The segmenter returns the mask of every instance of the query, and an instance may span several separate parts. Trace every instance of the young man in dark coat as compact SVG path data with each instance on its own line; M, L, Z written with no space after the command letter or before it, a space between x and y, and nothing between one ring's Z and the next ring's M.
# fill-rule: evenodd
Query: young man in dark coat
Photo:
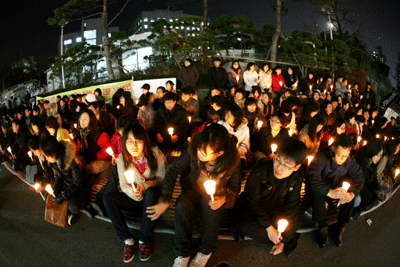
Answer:
M325 201L332 202L332 199L339 199L340 209L336 226L336 230L334 234L334 241L339 248L342 244L342 235L344 231L345 224L349 222L351 217L354 205L354 199L359 193L363 186L364 180L363 171L351 153L353 146L352 140L350 136L346 134L341 134L335 138L333 145L325 148L318 153L312 162L308 169L308 173L306 179L306 184L312 195L313 216L313 220L318 221L319 234L318 241L319 248L323 248L327 245L329 237L328 232L328 224L326 218L326 214ZM347 182L351 185L348 191L342 188L343 182Z
M213 67L209 69L208 73L209 79L210 89L221 88L225 90L227 85L228 79L227 71L222 67L221 66L221 59L219 58L215 58L214 61L214 65Z
M304 143L294 138L286 138L282 143L278 150L274 160L265 160L256 165L252 170L246 184L244 192L241 194L236 206L236 212L238 220L236 226L238 232L236 238L240 238L240 234L248 236L259 242L264 243L275 244L270 252L275 255L280 254L285 247L287 256L296 247L294 246L289 253L288 244L296 244L295 234L299 213L300 196L302 181L304 176L303 172L299 169L307 154L307 149ZM280 219L285 219L289 222L288 226L281 237L277 229L277 224Z

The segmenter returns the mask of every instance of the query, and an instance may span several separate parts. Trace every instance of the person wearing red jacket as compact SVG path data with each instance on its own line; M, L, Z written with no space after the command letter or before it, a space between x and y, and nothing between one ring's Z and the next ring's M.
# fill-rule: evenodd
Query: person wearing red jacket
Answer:
M273 96L274 99L279 99L283 92L282 88L283 88L285 84L283 74L282 76L282 71L281 67L277 66L277 68L276 66L272 75L272 91L274 95Z

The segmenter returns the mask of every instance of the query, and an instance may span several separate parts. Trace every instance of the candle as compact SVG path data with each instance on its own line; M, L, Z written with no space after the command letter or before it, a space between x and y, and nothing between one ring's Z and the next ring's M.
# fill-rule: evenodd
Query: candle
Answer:
M259 120L257 123L258 129L260 130L263 124L263 121Z
M327 91L327 90L325 88L324 93L325 95Z
M351 88L349 91L350 95L351 93Z
M277 149L277 145L275 144L271 144L271 149L272 153L275 153Z
M240 76L236 75L236 80L238 84L239 82L239 77Z
M332 91L334 86L332 84L330 87Z
M342 186L342 190L343 189L347 192L350 187L350 184L347 182L343 182ZM340 205L340 200L337 205L338 208Z
M128 183L130 183L132 185L134 192L137 192L137 190L134 184L135 179L134 176L135 175L134 171L130 170L128 171L127 171L124 173Z
M74 128L77 128L77 123L75 123L74 126Z
M373 126L374 123L374 120L371 121Z
M209 194L211 196L211 200L214 201L214 196L216 188L216 182L213 180L210 179L205 182L204 181L204 186L206 190L207 194Z
M376 138L379 139L380 137L380 135L378 134L376 134Z
M69 134L71 139L73 140L74 138L72 133Z
M308 167L310 165L314 157L312 156L307 156L308 163Z
M312 85L309 85L310 91L312 90Z
M174 129L175 128L171 127L169 129L168 127L168 132L171 136L171 138L174 133Z
M135 101L136 105L140 102L139 101L137 98Z
M191 118L192 120L191 116L188 116L188 120L190 124L191 122Z
M50 184L46 185L45 189L48 193L54 197L55 197L54 192Z
M282 87L283 83L281 80L279 83L280 87Z
M395 177L397 177L400 173L400 169L396 169L395 173Z
M32 153L31 151L30 151L28 151L28 155L31 159L33 162Z
M118 105L117 108L120 109L121 107L122 106Z
M289 136L291 137L293 133L293 130L291 128L288 132Z
M367 141L363 141L363 144L364 146L367 145Z
M113 149L110 147L109 146L106 150L107 154L109 154L111 156L115 155L114 154Z
M384 142L385 141L388 139L386 135L384 138Z
M358 136L357 141L358 144L362 139L362 137L360 136Z
M12 156L12 151L10 146L9 148L8 146L7 150Z
M328 142L328 146L331 146L333 144L334 140L333 138L330 138Z
M351 85L348 85L349 90L351 87Z
M39 183L35 183L33 186L37 192L38 188L39 190L40 184Z
M280 240L281 236L281 235L285 230L288 225L288 221L284 219L282 219L278 221L278 229L277 229L279 233L278 237Z

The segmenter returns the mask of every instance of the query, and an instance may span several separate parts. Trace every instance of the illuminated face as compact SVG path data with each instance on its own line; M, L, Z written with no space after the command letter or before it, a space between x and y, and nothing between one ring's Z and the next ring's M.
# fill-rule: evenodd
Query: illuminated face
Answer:
M346 126L344 122L341 126L336 128L338 136L339 135L345 133L346 129Z
M264 104L268 104L269 100L269 98L268 94L264 94L266 93L262 94L261 99Z
M41 149L36 149L38 150L31 150L36 157L40 157L42 154L42 153Z
M181 96L182 101L186 102L190 99L190 95L188 94L186 94L182 93Z
M276 74L279 75L282 73L282 69L276 69Z
M221 61L214 61L214 66L217 68L219 68L221 64Z
M136 139L133 135L131 131L128 135L126 142L126 147L129 154L136 159L141 159L144 153L144 141L142 140Z
M124 106L126 105L126 101L124 97L122 95L120 98L120 104Z
M50 163L55 163L57 160L55 156L51 156L45 155L46 160Z
M191 65L190 61L186 60L185 60L184 64L187 68L188 67Z
M276 131L281 129L282 125L281 121L278 119L279 118L275 116L271 118L270 123L271 129Z
M162 98L164 95L164 93L162 89L157 89L156 94L157 94L157 98Z
M219 151L221 152L214 153L214 151L208 144L205 148L201 148L197 150L197 155L198 159L202 162L211 162L215 161L219 157L224 154L224 151Z
M294 160L286 158L287 157L281 157L278 153L274 159L273 170L274 168L274 174L275 178L279 179L283 179L288 177L295 171L297 171L300 166L301 165L296 166L296 164Z
M83 129L87 128L88 127L89 127L90 122L90 118L88 114L86 113L82 113L82 114L79 119L80 127Z
M334 161L339 165L340 165L344 164L349 157L351 152L351 148L344 148L340 146L336 147L332 147L332 149L334 153Z
M233 64L233 68L235 68L235 69L239 68L239 63L238 62L234 62Z
M247 110L252 113L255 112L257 107L256 104L252 104L247 106Z
M50 135L54 136L56 131L54 131L56 130L47 126L46 127L47 131L51 134Z
M173 87L170 83L166 83L165 86L166 90L168 91L172 91Z
M222 94L221 93L221 91L217 89L212 89L211 92L211 97L218 95Z
M252 72L255 71L255 65L252 65L249 70Z
M13 123L12 126L12 130L14 133L18 133L19 127L20 126L16 123Z
M332 105L333 104L328 104L326 109L325 109L328 115L330 115L332 112L332 108L333 110Z
M269 70L269 66L267 65L265 65L263 69L265 71L263 72L268 72Z
M290 68L289 67L287 71L289 75L292 75L293 74L293 70Z
M172 100L167 100L163 102L165 103L164 104L167 110L168 109L170 111L175 107L176 101Z
M232 126L234 126L235 122L235 118L231 112L232 111L227 111L225 114L225 122Z

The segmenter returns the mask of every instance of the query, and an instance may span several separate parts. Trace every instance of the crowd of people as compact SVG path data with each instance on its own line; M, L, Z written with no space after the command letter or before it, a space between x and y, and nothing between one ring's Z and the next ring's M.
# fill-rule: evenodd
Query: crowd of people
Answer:
M300 217L301 188L305 183L306 195L311 199L312 216L318 227L318 247L324 248L329 241L327 207L338 208L337 222L329 229L337 246L341 246L345 223L389 197L398 182L396 170L400 145L395 117L388 121L376 107L375 94L369 82L362 92L358 86L339 76L334 82L331 76L315 76L310 71L302 81L295 75L292 66L284 71L279 65L272 70L265 62L260 68L250 61L244 71L239 61L233 61L228 71L223 68L221 59L217 58L209 72L210 90L202 100L196 90L199 74L191 59L186 59L178 77L182 86L178 91L171 80L155 89L143 83L141 97L134 99L130 91L119 90L114 94L110 103L106 103L101 90L96 88L94 94L57 96L57 102L38 101L32 109L28 103L1 107L1 161L10 163L14 170L24 172L35 165L37 172L26 171L27 178L41 186L36 189L44 192L47 185L51 185L55 204L68 203L68 223L72 225L81 211L93 218L99 212L109 217L119 238L124 242L123 261L130 262L138 249L141 261L150 259L157 220L173 203L173 193L178 177L182 190L175 207L175 249L177 257L172 266L205 266L212 253L216 251L221 218L229 208L235 221L234 237L239 242L245 235L259 242L271 244L274 256L283 252L289 255L297 245L296 231L301 226ZM133 212L141 216L141 226L138 236L134 236L128 228L124 211ZM199 216L202 226L199 246L194 249L192 235ZM286 219L287 227L282 229L279 222ZM241 193L241 184L245 179L245 188ZM88 199L95 192L95 199Z

